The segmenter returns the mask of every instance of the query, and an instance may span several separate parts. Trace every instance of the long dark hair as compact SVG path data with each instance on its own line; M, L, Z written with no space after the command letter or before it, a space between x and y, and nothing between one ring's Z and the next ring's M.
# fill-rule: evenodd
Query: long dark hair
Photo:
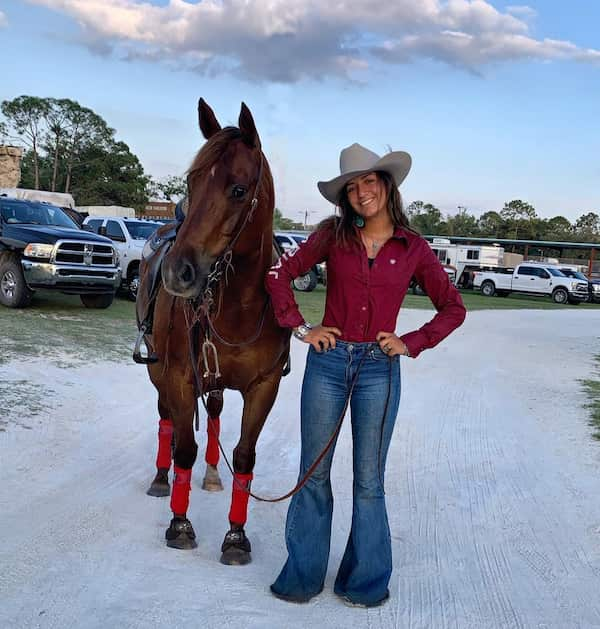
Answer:
M335 241L345 246L351 243L360 244L360 240L354 227L354 221L355 213L350 203L345 186L343 186L338 199L339 216L335 215L324 219L316 229L335 234ZM409 220L403 208L402 198L393 178L387 171L374 171L377 176L384 184L387 196L387 208L394 227L402 227L412 232L416 232L410 225Z

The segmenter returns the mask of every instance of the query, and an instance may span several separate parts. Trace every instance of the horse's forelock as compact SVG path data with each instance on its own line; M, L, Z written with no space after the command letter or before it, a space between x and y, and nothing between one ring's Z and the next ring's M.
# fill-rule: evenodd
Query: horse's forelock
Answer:
M197 172L208 172L224 153L231 141L241 138L241 131L236 127L225 127L210 137L198 152L193 161L188 171L188 176Z

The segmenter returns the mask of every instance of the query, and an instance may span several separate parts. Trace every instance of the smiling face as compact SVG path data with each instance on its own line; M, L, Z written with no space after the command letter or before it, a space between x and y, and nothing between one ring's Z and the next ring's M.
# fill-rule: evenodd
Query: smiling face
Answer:
M348 200L354 211L366 220L383 216L387 213L387 191L384 183L375 171L351 179L346 185L346 193Z

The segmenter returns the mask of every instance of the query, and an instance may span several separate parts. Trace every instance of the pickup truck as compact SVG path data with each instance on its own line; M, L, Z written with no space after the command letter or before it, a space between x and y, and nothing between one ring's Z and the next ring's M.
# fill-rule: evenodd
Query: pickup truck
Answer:
M83 305L89 308L106 308L111 305L117 288L121 281L121 272L116 251L109 239L82 230L58 207L45 202L18 199L0 196L0 304L13 308L20 308L29 305L35 289L48 289L70 294L79 295Z
M326 264L323 262L316 265L304 275L294 279L292 282L293 288L299 291L309 292L315 289L318 283L326 285ZM274 238L284 254L297 248L308 238L307 234L303 234L290 232L274 232Z
M528 262L519 265L513 269L503 269L496 272L487 271L474 273L473 285L475 289L479 289L484 296L491 296L496 295L505 296L512 292L550 296L555 303L562 304L566 303L575 304L585 300L588 296L588 284L576 278L569 278L553 265Z
M83 228L108 237L112 242L118 253L122 269L122 286L131 300L135 301L139 284L139 267L144 245L148 237L154 233L163 223L126 217L103 216L105 217L90 215L83 220Z

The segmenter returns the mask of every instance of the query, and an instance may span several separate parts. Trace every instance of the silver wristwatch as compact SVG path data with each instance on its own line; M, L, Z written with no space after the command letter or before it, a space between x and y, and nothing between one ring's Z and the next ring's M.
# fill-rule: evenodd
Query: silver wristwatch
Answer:
M309 322L305 322L293 329L293 334L296 338L300 340L304 340L304 339L312 328L313 327Z

